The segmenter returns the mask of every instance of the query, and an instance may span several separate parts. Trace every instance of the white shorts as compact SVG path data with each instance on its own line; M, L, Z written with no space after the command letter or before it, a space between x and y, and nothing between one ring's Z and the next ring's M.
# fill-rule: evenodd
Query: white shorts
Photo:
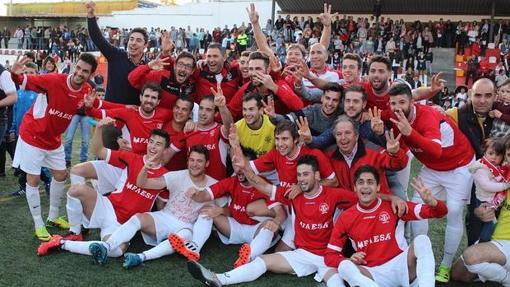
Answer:
M469 204L471 196L471 190L473 183L473 178L468 169L469 164L449 171L437 171L423 166L419 173L419 175L425 184L431 191L433 196L449 202L455 202L464 204ZM413 199L417 199L415 195Z
M507 260L509 260L510 258L510 240L491 240L490 242L493 244L503 253Z
M284 223L284 230L283 235L281 240L289 247L293 249L297 249L296 248L294 241L294 237L295 237L293 214L290 214L287 218Z
M40 175L41 169L43 167L47 167L53 170L66 170L65 155L64 148L62 145L58 148L53 150L46 150L31 145L27 143L19 136L16 146L14 158L12 163L12 167L19 168L28 174L36 175Z
M409 248L406 248L404 251L389 261L381 265L372 267L365 267L371 274L373 279L379 287L387 287L400 286L404 287L417 285L417 280L413 280L413 284L409 285L409 276L407 260L408 252Z
M83 214L82 225L86 228L100 228L100 238L104 239L106 235L111 235L115 230L121 226L121 225L117 220L115 212L113 206L108 198L100 194L96 191L97 195L96 198L96 202L90 220Z
M219 237L223 244L237 244L250 243L252 240L261 223L261 222L254 225L242 224L238 222L232 217L227 217L229 222L230 230L230 237L227 237L218 231Z
M96 172L97 178L97 184L93 187L101 194L106 194L113 191L117 190L119 182L124 183L120 180L124 170L109 164L103 160L95 160L90 162L93 166Z
M149 234L142 232L141 233L145 243L149 245L155 246L167 238L169 234L174 233L178 233L187 241L191 241L192 235L193 225L188 223L183 222L167 212L161 211L147 213L153 218L155 226L156 233L155 237ZM178 232L184 229L188 230L190 232Z
M325 265L323 257L312 253L300 248L295 250L290 251L278 252L278 254L284 257L298 277L303 277L315 273L314 279L319 282L323 281L323 279L326 274L331 268Z

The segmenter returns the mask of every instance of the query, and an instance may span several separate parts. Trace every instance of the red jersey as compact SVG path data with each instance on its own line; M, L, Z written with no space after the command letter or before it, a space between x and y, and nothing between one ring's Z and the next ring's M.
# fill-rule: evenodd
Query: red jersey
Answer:
M441 171L448 171L469 164L474 158L474 151L468 140L449 116L443 115L433 108L425 105L415 104L413 108L413 118L409 121L413 130L409 136L402 136L401 140L408 146L418 160L430 169ZM394 125L393 129L398 131L397 127Z
M88 83L83 84L79 90L74 90L71 86L71 75L51 73L43 75L20 75L12 74L13 80L22 88L45 94L43 95L38 95L34 103L26 113L22 120L19 132L22 139L27 143L33 146L46 150L53 150L61 146L61 137L69 125L73 117L83 105L84 95L92 89Z
M276 94L274 94L268 89L269 94L265 95L264 94L264 98L271 97L274 99L275 108L275 112L279 114L286 114L290 112L294 112L299 110L303 108L304 106L303 102L300 97L298 97L284 79L276 79L274 83L278 85L278 89ZM230 111L235 120L242 118L242 100L245 93L248 92L254 91L257 89L249 82L241 87L236 93L228 105Z
M329 158L341 187L349 190L354 191L355 179L354 175L359 166L368 165L375 167L378 171L380 180L380 193L390 193L390 189L386 177L385 170L400 170L406 167L408 159L406 152L401 148L396 155L392 156L384 149L380 148L376 149L372 149L366 146L360 137L355 149L351 164L348 164L344 157L337 147L327 153L327 157Z
M209 151L209 165L206 169L206 174L217 180L220 180L226 177L226 158L228 150L228 145L226 142L226 136L222 134L221 125L215 122L212 126L206 129L202 129L198 128L197 131L192 132L185 135L183 140L177 141L172 140L171 148L178 153L185 148L189 150L192 146L200 144L205 146Z
M387 93L382 95L377 95L374 91L371 82L367 81L362 81L357 84L361 86L365 89L367 97L367 104L366 108L371 109L376 106L379 109L383 111L385 110L389 110L390 108L389 100L389 96Z
M147 150L147 146L151 131L154 129L159 129L163 128L164 124L172 119L172 112L173 111L161 108L156 108L151 116L147 117L141 113L140 108L137 110L127 107L122 108L105 110L100 110L92 108L87 110L87 113L97 118L101 118L110 117L120 121L125 124L129 132L132 150L134 152L138 154L146 154Z
M161 71L151 70L148 65L140 65L130 72L128 78L130 85L136 89L141 89L145 83L158 83L162 89L161 94L161 100L158 106L167 109L172 109L179 97L183 95L193 95L195 92L195 83L188 80L184 83L177 83L173 70L162 69Z
M442 201L437 200L438 203L436 207L411 202L407 202L408 212L400 218L393 213L390 202L377 199L370 207L363 207L359 203L343 212L336 221L334 227L327 249L325 256L325 264L336 269L341 261L346 259L341 253L347 239L350 239L356 252L366 252L365 258L368 267L378 266L387 262L399 254L408 246L404 234L404 221L419 220L430 218L441 218L447 214L447 207Z
M254 225L258 223L258 221L251 218L249 216L246 212L246 208L249 203L261 199L265 200L269 209L275 206L275 202L270 201L268 196L261 193L252 186L250 185L245 185L238 181L237 177L236 175L224 179L205 189L210 194L212 199L215 199L227 195L229 195L231 199L228 206L231 215L238 223L249 225Z
M106 160L109 164L122 169L127 169L127 176L123 185L122 190L113 191L108 197L114 208L118 222L122 224L137 213L149 212L151 209L158 194L163 190L142 189L136 185L137 176L145 164L144 156L130 152L124 151L108 150ZM164 175L167 171L164 167L160 167L148 170L147 173L148 178L156 178Z
M291 206L293 224L295 232L294 241L296 248L301 248L316 255L323 256L326 250L333 227L333 216L337 208L346 209L356 203L357 197L355 193L344 189L321 186L318 194L308 198L306 194L302 193L291 201L284 197L287 188L279 186L274 186L271 196L271 200L275 200Z
M164 167L169 171L175 171L180 170L187 169L187 155L185 150L181 150L181 151L176 153L172 158ZM162 128L170 135L171 141L179 142L185 140L185 135L183 131L177 131L173 128L171 120Z
M239 69L238 65L231 65L225 64L225 65L219 74L213 74L209 72L208 67L205 67L201 69L195 69L193 76L194 82L195 80L197 90L194 96L195 102L199 103L202 97L207 95L211 95L212 93L210 89L211 88L217 89L217 83L221 81L221 87L227 103L229 103L236 93L241 85L242 81L242 75Z
M311 149L305 146L298 146L298 152L292 159L286 156L282 156L275 148L255 160L249 162L254 173L258 174L262 172L268 172L276 169L280 184L283 188L288 188L297 183L297 170L296 170L298 159L305 155L312 155L316 157L318 161L320 174L322 179L332 179L335 177L335 173L329 161L321 151L317 149Z

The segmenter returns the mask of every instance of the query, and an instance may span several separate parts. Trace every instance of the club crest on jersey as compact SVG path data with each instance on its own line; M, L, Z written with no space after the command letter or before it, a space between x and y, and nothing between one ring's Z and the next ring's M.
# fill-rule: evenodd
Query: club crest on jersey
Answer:
M319 207L319 209L322 215L323 214L327 214L329 210L329 205L326 203L321 203Z
M384 211L379 214L379 221L384 224L385 224L389 223L390 219L390 217L388 213Z
M163 123L158 123L156 126L157 129L161 129L163 127Z

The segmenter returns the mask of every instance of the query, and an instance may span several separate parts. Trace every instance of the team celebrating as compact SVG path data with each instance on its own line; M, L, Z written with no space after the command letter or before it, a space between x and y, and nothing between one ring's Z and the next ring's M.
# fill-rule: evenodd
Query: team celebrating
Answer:
M104 39L97 24L94 1L86 3L88 27L92 39L108 61L108 81L105 100L99 97L91 82L98 65L94 55L82 52L71 74L30 75L25 71L32 61L24 56L12 64L10 78L20 88L40 93L22 120L13 165L27 173L26 198L33 219L36 237L42 242L37 249L38 257L65 251L90 256L99 264L107 264L109 257L124 257L123 267L130 270L147 261L176 253L185 258L191 275L208 286L220 286L254 281L268 271L303 276L315 274L314 279L329 286L435 286L436 282L446 283L453 279L469 282L476 278L510 286L510 201L505 193L509 187L510 139L492 136L491 129L500 127L496 123L504 120L500 111L495 109L497 89L492 81L483 78L474 83L468 105L446 111L425 103L445 86L440 74L432 76L430 86L413 89L405 81L391 80L392 62L382 55L373 55L368 64L368 77L361 78L362 59L355 53L344 54L340 71L331 69L327 63L333 15L329 4L319 16L323 29L320 41L310 46L309 51L299 44L290 44L284 64L275 56L260 26L258 13L252 3L247 9L258 50L242 51L237 61L229 62L220 43L209 43L203 60L186 51L174 54L174 45L167 33L162 35L160 56L149 62L144 53L148 43L148 33L142 28L131 29L126 51L116 48ZM91 150L97 159L72 166L69 172L71 186L65 190L68 173L61 137L79 110L98 120L91 142ZM198 262L209 255L203 246L212 234L217 235L222 243L241 245L232 270L217 274ZM437 271L431 240L428 236L428 218L446 217L442 260ZM48 218L43 220L38 184L43 166L51 171ZM129 243L139 230L147 247L142 253L129 253ZM464 211L468 205L466 222L469 246L455 262L464 231ZM510 84L508 80L498 91L504 102L510 97ZM410 179L412 158L422 163L418 176ZM85 240L84 229L100 229L100 238ZM47 225L69 230L65 235L49 234ZM64 197L67 217L59 216ZM407 192L409 184L414 192L409 199Z

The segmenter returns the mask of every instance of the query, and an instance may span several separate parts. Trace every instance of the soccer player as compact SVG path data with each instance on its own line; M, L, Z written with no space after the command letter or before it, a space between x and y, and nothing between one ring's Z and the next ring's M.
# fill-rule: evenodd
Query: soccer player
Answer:
M411 202L407 202L407 213L400 217L393 213L390 203L376 197L380 189L379 173L376 168L366 165L358 168L355 172L355 190L358 197L358 204L342 212L336 222L324 257L326 265L333 268L338 268L338 274L352 286L362 286L366 287L407 286L414 284L415 279L419 286L435 286L434 272L435 262L430 239L425 235L418 235L409 247L404 236L404 222L429 218L442 218L448 211L445 204L441 201L434 198L431 192L419 178L415 178L411 184L426 204L418 204ZM343 256L342 251L347 240L351 241L356 251L350 259Z
M58 248L75 253L87 255L93 255L95 259L101 258L98 262L102 264L106 261L106 257L102 257L102 250L98 245L99 241L84 241L80 229L80 223L86 228L100 228L100 240L105 240L119 227L134 215L138 213L148 212L152 207L158 194L162 191L162 188L142 188L136 184L138 175L149 159L154 162L161 162L164 150L169 146L169 135L159 128L152 131L147 148L147 155L141 155L131 152L110 150L103 146L101 137L104 126L113 124L114 120L110 118L106 118L98 122L92 141L92 147L98 157L121 169L126 169L127 174L121 187L107 196L103 195L99 192L84 184L72 185L68 191L67 198L67 208L70 224L78 229L73 230L74 235L64 238L59 235L54 235L49 242L40 245L37 252L39 256L46 255L49 250ZM150 177L158 178L167 172L161 164L150 166ZM122 255L127 246L123 246L110 250L107 256L118 257Z
M413 103L411 89L405 84L395 84L389 91L390 103L393 114L391 121L395 130L399 131L402 136L402 140L414 155L423 165L419 173L423 181L436 197L440 193L446 193L446 203L448 208L447 223L445 232L444 251L443 259L436 277L440 282L449 282L449 270L463 234L463 227L462 216L465 205L469 202L471 188L473 180L468 168L469 164L474 160L474 151L466 137L449 117L443 115L431 107ZM427 233L429 223L425 220L411 222L412 231L416 235ZM421 202L420 196L414 192L413 202Z
M276 112L282 114L303 109L303 103L299 97L295 94L290 86L282 78L273 80L273 79L270 73L271 69L270 64L269 57L260 52L254 52L250 54L249 61L249 69L250 81L242 86L236 93L228 104L228 107L235 119L240 118L242 114L242 99L245 93L250 92L254 92L263 96L263 98L267 100L272 99L274 102Z
M280 203L271 201L268 197L254 188L246 178L243 172L238 166L233 166L235 175L222 180L207 188L205 192L199 192L194 189L191 194L191 199L198 202L208 202L215 199L226 196L230 197L228 208L230 215L223 214L222 207L212 206L208 209L217 209L217 212L211 211L207 213L210 214L210 230L214 226L218 232L220 240L225 244L243 244L239 251L239 256L234 265L234 269L245 264L262 254L270 247L276 234L282 225L286 218L286 213ZM198 249L194 242L186 242L177 234L173 234L171 240L172 247L179 253L191 260L200 258L200 253L193 251ZM248 209L248 204L258 200L263 200L272 216L268 216L260 218L251 218ZM247 160L251 160L256 158L255 152L244 147L242 153ZM204 238L198 240L201 242L205 242L211 233L202 233Z
M160 159L146 161L137 178L137 185L141 188L153 190L158 190L166 188L171 191L169 200L164 209L154 212L137 213L116 230L105 242L96 243L90 248L97 250L94 259L99 263L104 263L109 253L130 240L140 230L145 243L156 247L139 254L129 253L125 255L124 268L130 268L136 266L147 260L155 259L175 252L171 248L167 239L168 235L172 233L179 234L185 238L190 238L193 230L193 223L197 220L200 210L206 203L201 204L191 201L187 193L188 189L193 188L203 190L217 181L205 174L205 167L209 164L208 151L203 145L192 146L188 160L188 169L178 171L168 172L155 178L151 174L151 170L155 167L161 165Z
M249 263L226 273L215 274L208 270L198 263L192 261L188 261L188 268L193 277L210 286L220 286L254 281L263 274L268 271L279 273L294 274L300 277L316 273L315 280L326 282L327 286L345 286L334 269L329 268L325 265L323 256L333 228L333 216L337 207L343 209L350 207L357 200L354 193L346 190L327 187L320 184L320 175L317 157L310 155L305 155L298 160L296 169L298 185L303 193L291 201L283 196L287 189L282 186L273 186L254 174L241 157L234 156L233 163L243 170L250 183L259 191L270 196L274 200L291 205L294 212L295 243L297 250L288 251L259 256Z
M268 152L274 148L274 131L275 127L267 115L264 114L264 110L262 96L255 93L246 93L243 97L242 108L243 118L235 123L236 128L240 139L240 143L242 147L249 148L255 151L258 157Z
M136 153L143 154L147 151L146 147L150 132L154 129L162 129L165 124L171 120L171 110L166 109L158 106L161 99L161 88L158 84L152 83L147 83L142 87L140 97L140 105L137 109L127 106L121 108L111 109L97 109L92 107L93 102L89 99L84 103L87 108L86 113L96 118L100 118L111 117L120 122L125 124L129 133L132 151Z
M199 119L195 131L185 135L184 139L179 141L173 140L171 146L170 157L186 148L188 149L195 145L200 144L205 146L208 150L211 158L210 163L206 170L206 174L218 180L222 179L226 177L226 163L227 149L228 145L226 141L229 132L229 128L233 121L230 112L226 106L226 99L219 84L217 90L211 89L211 91L214 95L205 96L200 100L199 109ZM218 110L224 125L222 125L214 121L216 112Z
M53 176L50 186L50 208L47 221L47 225L56 226L65 229L69 228L67 221L58 216L64 190L65 180L67 176L64 149L61 142L61 135L70 124L72 116L82 107L85 95L91 92L91 87L87 82L98 66L94 55L82 52L72 74L58 74L54 73L43 75L29 75L23 74L25 64L31 59L23 57L13 64L11 71L13 80L23 89L32 90L45 95L39 95L32 107L28 110L23 119L20 128L20 133L12 166L27 172L26 198L34 221L36 237L42 241L48 241L51 237L44 224L41 213L40 198L38 188L40 177L41 167L45 166L49 168Z
M161 89L161 98L159 106L166 109L172 109L174 106L178 98L183 95L192 96L196 89L195 84L190 78L192 76L196 63L195 57L190 53L184 51L179 54L176 59L172 70L165 69L165 66L170 64L158 57L147 64L136 67L133 71L131 71L128 78L129 82L134 88L139 89L147 83L156 83L160 85Z

